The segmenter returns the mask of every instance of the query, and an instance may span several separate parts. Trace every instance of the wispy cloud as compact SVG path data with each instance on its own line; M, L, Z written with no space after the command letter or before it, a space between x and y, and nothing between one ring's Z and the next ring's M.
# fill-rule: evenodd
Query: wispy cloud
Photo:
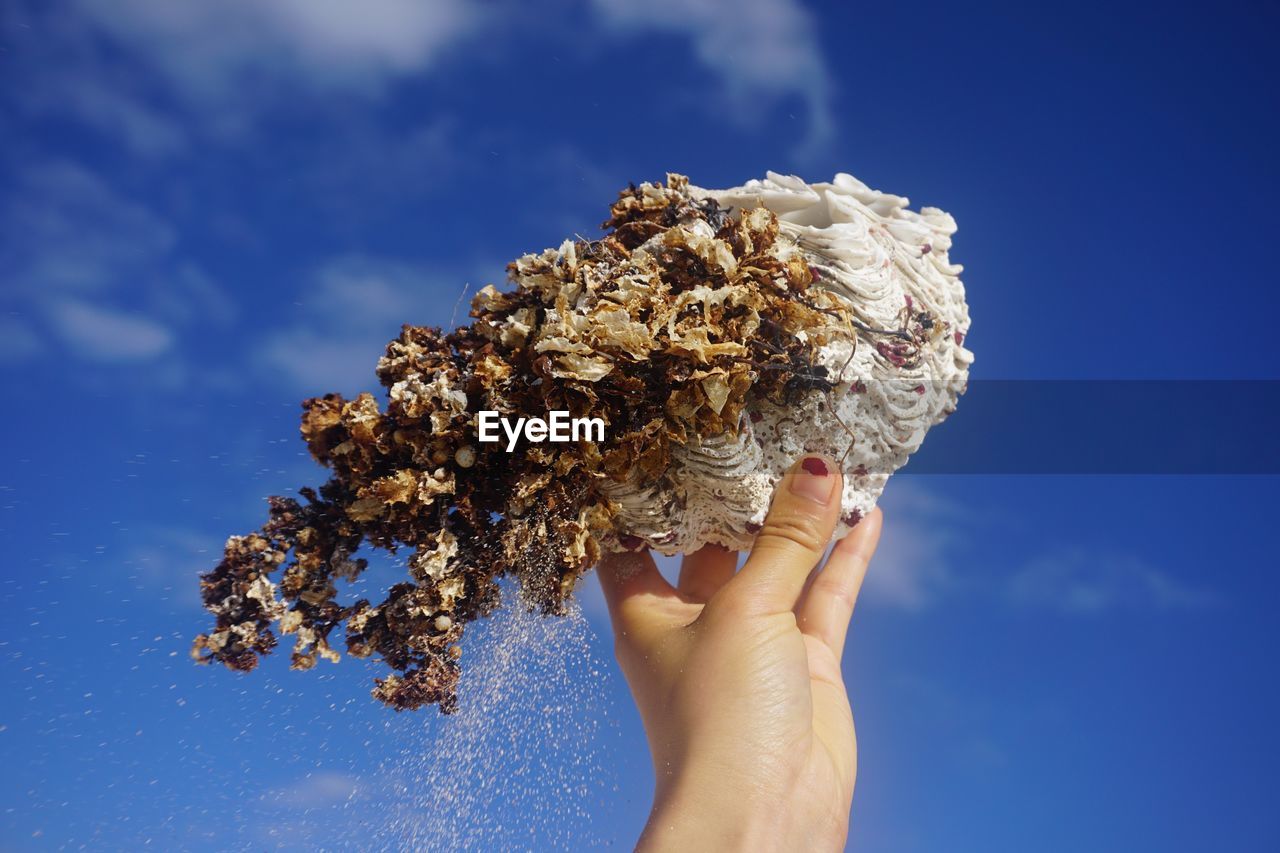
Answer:
M263 795L263 804L279 806L291 809L308 809L323 808L348 802L357 792L359 781L355 776L337 771L314 771L289 784L269 791Z
M469 304L463 294L465 277L448 278L411 264L385 259L352 256L335 259L320 267L301 294L290 323L273 333L263 342L258 359L260 367L272 376L281 378L298 390L313 394L334 391L348 393L375 387L374 365L389 341L397 335L402 324L441 325L449 323L456 305L458 322L466 319ZM473 283L468 292L473 295L477 288Z
M1212 592L1187 583L1135 556L1070 547L1038 557L1008 578L1005 593L1008 602L1018 608L1053 610L1068 615L1091 616L1122 609L1148 609L1167 610L1197 608L1215 603L1218 599Z
M276 0L267 4L253 0L187 0L181 3L158 3L147 0L79 0L82 13L106 34L140 51L185 94L206 102L245 98L276 80L309 87L375 92L387 79L427 69L445 49L472 32L483 19L481 6L461 0L367 0L358 4L339 0Z
M49 312L56 329L69 346L92 359L104 361L133 361L149 359L164 353L173 344L173 335L168 328L149 318L124 313L69 299L57 302L50 306Z
M27 112L36 116L72 116L122 142L129 150L146 157L169 155L183 148L187 142L187 132L175 118L150 104L132 85L122 85L114 80L120 75L95 59L88 59L78 69L55 63L42 77L38 87L24 87L17 95L18 104Z
M37 160L14 165L15 186L0 205L4 250L9 261L3 273L10 286L31 293L52 288L86 293L104 291L117 279L168 254L176 239L172 228L146 206L124 196L89 168L66 160Z
M1214 593L1174 576L1142 556L1101 545L1045 543L1028 556L1011 553L973 566L972 545L995 535L989 517L979 509L966 507L928 487L928 478L897 477L889 483L880 503L885 513L885 525L878 551L865 581L867 600L911 612L958 602L976 606L1051 611L1070 616L1090 616L1126 610L1172 611L1213 605L1218 600Z
M234 306L207 274L177 253L177 237L171 225L148 207L117 191L96 173L67 161L38 160L15 165L11 190L0 203L0 256L3 260L1 304L9 316L5 323L21 329L18 344L4 348L6 360L12 362L53 348L87 361L108 363L148 361L170 352L179 330L194 323L227 324L234 315Z
M725 118L750 126L765 115L761 107L792 99L803 104L807 125L796 143L799 154L816 151L833 137L832 82L814 17L799 0L580 0L533 13L507 0L481 4L464 0L369 0L360 4L338 0L186 0L180 4L138 0L75 0L56 14L37 3L18 0L1 19L12 51L12 68L22 83L11 96L29 116L71 116L123 142L135 155L172 155L203 134L236 138L258 125L269 110L311 98L318 102L337 96L375 101L395 82L429 74L449 59L467 60L466 48L481 39L528 38L529 27L563 28L565 10L590 9L587 15L572 14L572 30L639 40L661 32L686 41L693 59L722 82L719 96L701 103L723 103Z
M742 120L760 114L757 105L761 98L798 97L808 107L808 136L797 141L799 154L813 151L831 139L834 128L831 102L832 84L812 15L795 0L590 0L605 25L618 30L663 32L690 38L696 58L723 81L735 115Z
M126 545L118 555L109 551L104 558L117 569L127 572L136 588L148 594L191 609L201 608L198 575L211 570L221 557L223 544L217 536L188 527L149 525L129 532Z
M30 0L15 0L0 7L0 34L4 39L6 77L10 84L2 94L16 115L34 118L71 118L120 142L132 152L149 158L173 153L185 147L188 135L179 120L155 102L154 74L142 74L133 63L122 62L105 45L98 29L72 6L44 4Z
M8 75L18 83L5 95L22 114L37 117L73 118L124 144L128 150L147 159L185 151L194 137L236 138L255 126L267 111L308 97L323 99L338 95L367 99L378 97L392 81L429 70L450 50L482 30L493 17L486 6L459 0L368 0L359 4L336 0L186 0L177 4L144 0L75 0L54 10L40 3L17 0L0 11Z
M885 515L884 528L875 559L866 577L865 588L868 600L910 611L916 611L931 605L954 588L957 582L952 560L954 546L962 539L965 517L964 509L926 488L917 481L900 477L889 482L880 503Z
M381 780L374 778L366 780L342 771L318 769L307 773L300 778L263 792L257 802L244 809L242 829L254 840L251 846L281 850L309 850L353 847L357 838L363 838L368 826L361 822L353 822L349 804L367 801L373 789L385 787Z

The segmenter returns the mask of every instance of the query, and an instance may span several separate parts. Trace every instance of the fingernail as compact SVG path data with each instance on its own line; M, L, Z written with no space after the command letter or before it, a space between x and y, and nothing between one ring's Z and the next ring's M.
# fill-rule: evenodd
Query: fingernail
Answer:
M805 497L824 506L830 501L835 486L834 467L830 461L820 456L813 455L804 457L794 469L789 488L793 494Z

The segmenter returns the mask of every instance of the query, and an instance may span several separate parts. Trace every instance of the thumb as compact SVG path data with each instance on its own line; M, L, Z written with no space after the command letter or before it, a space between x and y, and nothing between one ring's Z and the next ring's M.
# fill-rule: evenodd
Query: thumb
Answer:
M769 612L785 612L794 608L810 573L821 559L834 531L839 515L843 480L838 467L831 459L810 454L799 460L785 476L775 492L772 505L750 554L742 569L730 584L738 586L736 591Z

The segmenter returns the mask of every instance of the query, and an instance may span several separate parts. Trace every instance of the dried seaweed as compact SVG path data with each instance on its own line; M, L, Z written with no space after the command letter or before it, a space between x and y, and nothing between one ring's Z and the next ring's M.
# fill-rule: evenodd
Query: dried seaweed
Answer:
M794 407L802 400L833 393L843 378L818 358L821 347L843 341L850 356L864 340L894 367L909 367L922 348L956 330L908 304L892 330L868 326L846 299L813 284L819 272L791 239L781 238L779 217L765 206L729 210L673 174L663 183L628 187L612 206L602 239L567 241L557 249L524 256L507 267L514 290L481 289L472 302L472 324L451 331L406 325L376 366L388 403L367 392L349 401L334 393L304 402L301 432L312 456L332 473L320 490L300 489L301 500L271 497L267 522L258 532L229 539L222 562L202 579L204 605L217 618L214 630L195 639L193 657L247 672L277 645L276 632L294 637L292 665L302 670L338 657L332 632L344 625L346 652L358 657L379 656L394 672L378 680L373 695L398 710L436 704L446 713L456 708L463 627L499 605L498 577L518 578L526 598L547 613L560 612L581 575L605 550L664 544L628 526L618 489L668 494L672 455L687 446L738 438L758 406ZM603 442L493 444L476 441L476 417L485 409L514 417L560 410L607 421ZM406 581L392 586L383 602L338 603L337 582L354 580L367 566L353 556L363 546L409 551Z

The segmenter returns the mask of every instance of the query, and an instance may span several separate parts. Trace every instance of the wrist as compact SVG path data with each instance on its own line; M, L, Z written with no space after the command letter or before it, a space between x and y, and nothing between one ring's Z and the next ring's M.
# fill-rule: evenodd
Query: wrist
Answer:
M749 850L754 851L808 849L824 849L813 832L817 827L790 803L785 786L776 790L746 783L741 772L687 769L658 781L653 809L636 849L645 851L686 850Z
M740 800L730 803L704 792L698 795L673 793L656 801L637 845L638 851L684 851L688 850L745 851L786 849L789 835L781 824L781 810L767 805Z
M814 785L782 768L752 772L741 766L726 766L721 763L704 761L679 764L662 762L671 771L657 779L653 809L636 848L643 851L730 850L843 850L848 832L849 804L847 796L832 799L830 785Z

